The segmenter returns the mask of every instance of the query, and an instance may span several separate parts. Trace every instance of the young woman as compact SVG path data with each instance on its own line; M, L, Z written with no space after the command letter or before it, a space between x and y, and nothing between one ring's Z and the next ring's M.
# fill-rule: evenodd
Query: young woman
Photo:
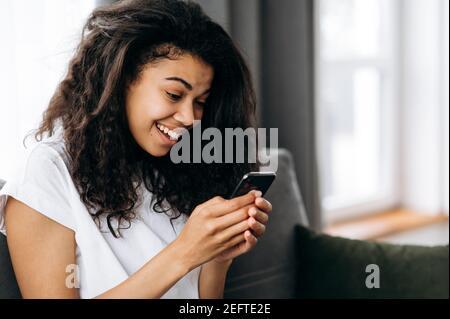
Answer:
M247 252L255 246L258 237L264 233L271 205L259 192L252 192L234 199L225 199L244 173L258 168L248 163L237 164L173 163L169 155L181 129L191 130L195 120L201 120L202 128L247 128L253 126L255 106L253 91L247 66L230 38L219 25L211 21L195 3L172 0L131 0L96 9L86 22L81 42L69 66L67 75L57 89L35 135L37 141L19 175L4 186L0 193L0 230L6 234L15 273L23 298L222 298L226 274L234 258Z

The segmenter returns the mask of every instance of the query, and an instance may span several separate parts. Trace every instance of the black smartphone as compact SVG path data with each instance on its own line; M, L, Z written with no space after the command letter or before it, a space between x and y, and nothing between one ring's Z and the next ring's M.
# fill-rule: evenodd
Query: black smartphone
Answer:
M241 180L232 193L229 197L229 199L243 195L247 193L252 190L257 190L261 191L263 196L265 194L274 180L276 176L276 172L249 172L243 176Z

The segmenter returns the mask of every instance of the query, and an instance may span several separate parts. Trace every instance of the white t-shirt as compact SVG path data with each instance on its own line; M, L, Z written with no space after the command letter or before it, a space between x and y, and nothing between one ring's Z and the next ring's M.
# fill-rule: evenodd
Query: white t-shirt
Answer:
M136 212L136 218L132 220L130 229L120 229L121 237L116 238L110 233L104 215L100 219L100 230L81 199L68 170L67 159L61 134L57 134L36 144L28 154L24 165L20 165L14 178L8 181L0 191L0 232L6 235L4 216L4 210L8 196L12 196L42 214L75 232L76 248L76 262L78 266L80 294L81 298L93 298L116 286L128 278L177 237L188 218L182 216L172 221L174 228L170 222L170 217L163 213L155 213L149 205L152 197L151 193L142 186L140 192L141 200ZM186 275L161 297L164 298L199 298L198 289L200 266ZM68 269L68 277L73 271L73 267ZM113 227L118 224L112 222Z

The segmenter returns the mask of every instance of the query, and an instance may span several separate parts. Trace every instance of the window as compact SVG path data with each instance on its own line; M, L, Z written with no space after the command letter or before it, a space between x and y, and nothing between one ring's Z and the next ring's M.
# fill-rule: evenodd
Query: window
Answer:
M95 4L94 0L1 0L0 5L0 37L2 41L2 48L0 52L0 94L1 98L0 111L0 178L6 180L10 177L17 162L23 160L26 150L22 144L22 140L29 131L36 128L58 83L62 78L66 70L67 64L79 39L82 26Z
M398 201L397 184L398 180L395 175L396 151L397 136L394 122L398 112L397 87L398 83L397 36L396 14L398 2L389 0L318 0L316 10L316 52L318 123L319 156L321 173L322 201L326 221L345 218L364 212L379 210L393 205Z
M448 112L449 108L448 95L448 37L449 21L447 0L363 0L318 0L316 10L316 57L318 124L318 142L324 216L325 222L330 223L339 220L397 207L428 214L448 213Z

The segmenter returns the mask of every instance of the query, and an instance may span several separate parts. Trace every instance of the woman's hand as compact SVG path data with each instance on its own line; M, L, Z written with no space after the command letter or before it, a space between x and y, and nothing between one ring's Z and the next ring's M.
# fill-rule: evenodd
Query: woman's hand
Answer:
M263 230L260 222L254 223L250 219L264 218L261 214L257 213L254 217L249 216L249 208L257 206L256 199L259 194L255 191L248 192L248 194L228 200L218 196L211 199L197 206L192 213L185 225L182 231L174 243L180 255L180 259L190 270L211 260L225 251L242 243L251 240L248 235L249 229L254 229L256 234L262 234Z
M229 266L234 258L248 252L256 245L258 238L264 234L269 217L268 215L272 210L272 206L270 202L263 198L262 198L259 193L255 200L255 204L248 208L248 214L249 216L247 220L251 231L247 229L244 233L245 241L242 242L224 251L214 259L214 262L224 264Z

